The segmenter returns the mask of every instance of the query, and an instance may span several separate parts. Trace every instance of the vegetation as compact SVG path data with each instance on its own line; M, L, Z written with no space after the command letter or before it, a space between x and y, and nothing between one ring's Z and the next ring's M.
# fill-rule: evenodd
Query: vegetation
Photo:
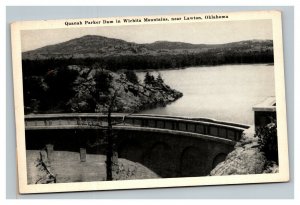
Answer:
M95 63L100 64L102 68L112 70L129 69L127 70L148 69L158 69L179 68L191 66L214 65L248 63L273 63L273 40L250 40L221 44L193 44L181 42L176 42L160 41L148 44L140 44L117 39L100 36L87 35L79 38L73 39L69 41L44 47L32 51L22 52L22 60L42 60L55 59L62 62L71 60L76 65L82 65L89 66Z
M259 147L260 151L264 152L267 159L267 160L271 161L275 161L278 165L278 148L277 133L277 129L276 120L273 120L273 122L269 124L264 127L257 128L255 135L258 139Z
M57 68L49 69L41 75L24 75L23 82L24 88L24 97L25 111L31 112L35 112L38 110L49 110L56 109L60 106L60 109L67 109L65 102L70 98L74 96L73 83L78 76L78 72L66 68L66 67ZM27 70L25 68L25 73Z
M153 75L152 75L148 72L146 72L144 80L144 82L146 85L150 85L154 83L155 81L155 79Z
M110 107L114 112L131 112L141 110L159 105L164 105L177 99L183 94L165 85L160 75L156 78L148 73L145 78L145 84L139 82L135 72L131 70L125 70L124 73L116 73L102 68L101 64L97 63L90 66L67 65L61 66L55 61L47 63L39 61L40 70L34 66L24 67L23 72L23 81L25 114L32 113L87 112L107 112ZM117 91L117 95L114 99L114 104L110 106L111 100Z
M104 68L113 71L117 71L122 69L131 70L160 69L168 69L181 68L195 66L209 66L229 64L242 64L265 63L273 63L273 49L269 49L258 51L246 50L236 50L226 49L222 50L216 49L212 49L206 52L192 53L173 54L149 55L132 55L110 56L90 58L77 58L57 59L53 58L49 59L27 60L23 60L23 68L40 68L45 69L54 64L59 66L70 65L76 65L91 66L96 63L100 64Z
M138 78L135 72L131 70L127 70L123 73L125 74L128 81L134 84L137 84L138 82Z
M164 82L160 74L161 73L159 73L156 79L156 82L159 84L163 84Z

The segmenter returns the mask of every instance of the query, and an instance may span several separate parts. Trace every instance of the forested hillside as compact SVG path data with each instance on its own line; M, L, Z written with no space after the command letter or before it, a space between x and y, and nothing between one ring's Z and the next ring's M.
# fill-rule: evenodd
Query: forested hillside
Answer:
M192 44L180 42L176 42L160 41L148 44L140 44L123 41L123 40L108 38L100 36L91 36L89 35L62 43L48 46L31 51L22 53L23 63L23 67L30 67L50 64L54 64L59 66L68 64L77 65L86 65L90 66L96 63L109 70L116 71L122 69L138 70L151 69L160 69L181 68L193 66L232 64L267 63L273 63L273 44L272 40L253 40L229 43L225 44Z

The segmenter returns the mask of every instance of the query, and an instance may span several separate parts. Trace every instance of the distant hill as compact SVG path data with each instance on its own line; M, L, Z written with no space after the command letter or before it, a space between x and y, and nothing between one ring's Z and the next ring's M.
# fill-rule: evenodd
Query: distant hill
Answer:
M241 49L242 48L246 49L255 48L273 48L273 41L271 40L249 40L245 41L242 41L223 44L195 44L179 42L161 41L157 41L153 43L149 44L144 44L146 47L152 49L156 50L171 49L169 50L180 49L189 50L194 49L192 50L198 49L200 52L202 48L202 50L213 49L220 48L218 49L227 48L237 48Z
M211 45L199 44L195 44L179 42L161 41L156 41L156 42L148 44L144 44L147 48L155 50L170 49L170 50L179 49L199 49L212 47Z
M123 40L93 35L89 35L74 39L58 44L46 46L35 50L24 52L22 54L22 59L25 60L27 59L32 60L56 59L73 58L77 59L86 58L97 58L121 56L149 56L170 55L176 55L194 53L192 54L213 51L217 53L222 52L225 50L240 50L243 52L259 52L267 50L273 50L273 40L252 40L221 44L193 44L181 42L157 41L153 43L145 44L140 44L129 42Z
M58 58L62 58L66 57L67 58L73 56L74 58L78 58L95 57L113 55L132 55L138 53L145 53L148 49L142 45L134 43L127 42L123 40L104 37L102 36L88 35L78 38L74 39L61 43L53 45L46 46L32 51L24 52L22 55L23 59L37 59Z

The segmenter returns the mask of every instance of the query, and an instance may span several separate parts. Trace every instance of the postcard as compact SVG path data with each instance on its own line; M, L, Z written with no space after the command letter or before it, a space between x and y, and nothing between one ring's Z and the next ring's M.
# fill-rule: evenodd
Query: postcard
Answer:
M104 190L236 184L282 182L289 181L288 145L281 15L280 11L248 11L242 12L123 17L49 20L15 22L11 24L15 114L16 124L18 181L20 194L35 193Z

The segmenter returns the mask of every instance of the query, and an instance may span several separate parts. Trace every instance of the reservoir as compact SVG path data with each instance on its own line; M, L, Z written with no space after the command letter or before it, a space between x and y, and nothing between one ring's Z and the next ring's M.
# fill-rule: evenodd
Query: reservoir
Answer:
M269 96L275 96L274 69L274 65L258 64L252 64L250 65L226 65L218 66L196 67L191 67L183 69L178 69L151 71L150 73L156 76L159 72L165 83L171 87L183 93L183 97L165 107L160 107L143 111L140 113L149 114L154 114L180 116L206 118L212 118L218 120L247 124L252 125L254 120L254 115L252 109L254 105L261 102ZM139 80L143 81L146 72L137 72Z

